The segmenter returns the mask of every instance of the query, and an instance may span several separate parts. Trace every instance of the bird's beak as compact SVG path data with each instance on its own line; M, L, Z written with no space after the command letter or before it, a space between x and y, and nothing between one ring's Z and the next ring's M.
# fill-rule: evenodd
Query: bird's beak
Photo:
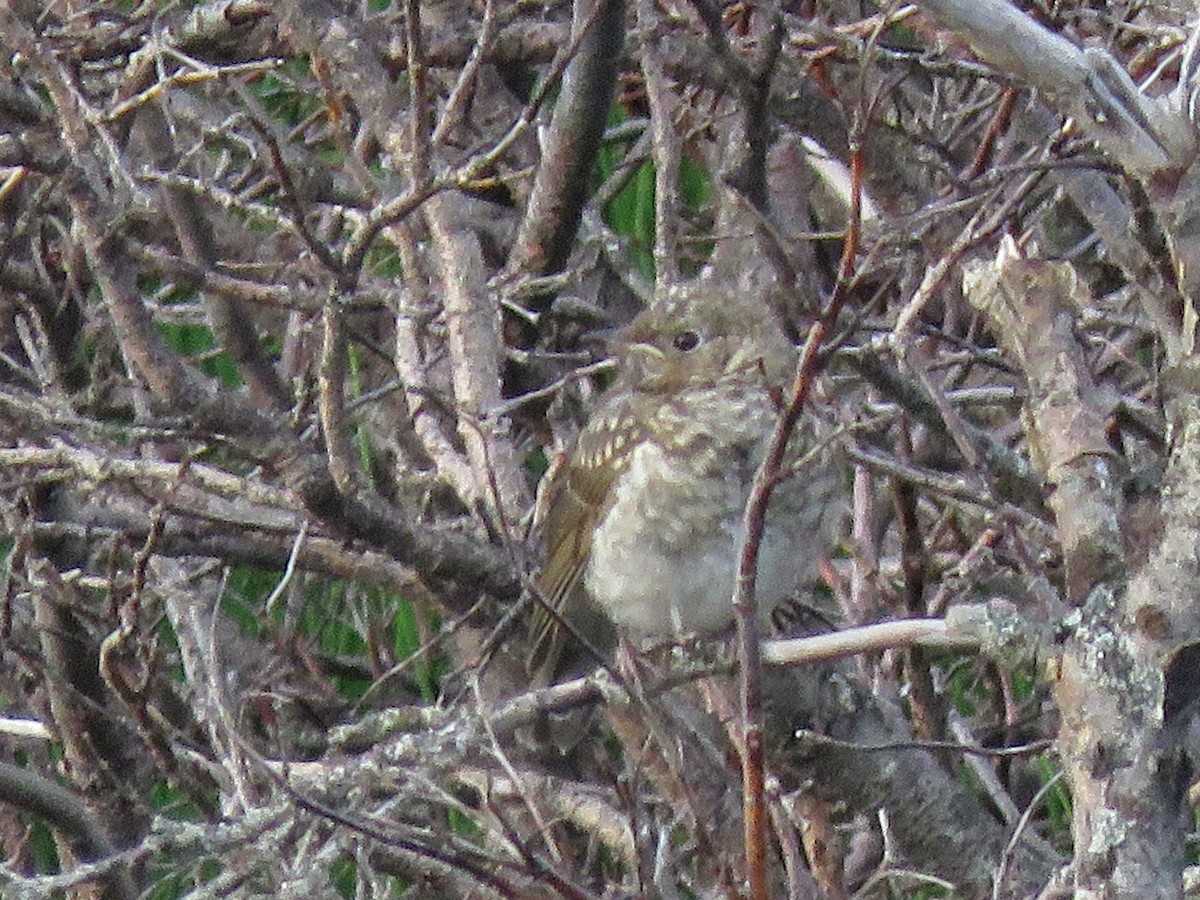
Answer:
M670 385L663 382L670 368L665 365L666 355L660 348L648 343L632 342L626 345L623 357L623 371L632 384L639 385L642 390L657 392L670 389Z
M629 355L629 361L635 365L644 364L648 362L660 361L665 359L665 354L657 347L652 344L639 342L635 342L627 345L626 350Z

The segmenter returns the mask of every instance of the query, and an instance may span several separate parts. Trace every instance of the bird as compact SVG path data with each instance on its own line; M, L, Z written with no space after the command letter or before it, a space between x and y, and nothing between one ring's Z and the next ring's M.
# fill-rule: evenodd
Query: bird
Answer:
M752 294L720 289L702 279L664 291L662 299L637 315L615 341L616 378L549 484L541 529L545 558L534 584L541 599L532 616L529 671L550 682L574 666L584 654L576 636L603 650L610 647L617 632L637 641L716 635L734 623L732 600L737 564L744 536L743 517L756 470L762 463L799 355L765 301ZM837 527L841 479L831 453L819 453L799 472L779 484L769 505L759 555L756 589L764 618L778 602L793 596L828 546ZM812 421L803 417L788 447L793 462L815 443Z

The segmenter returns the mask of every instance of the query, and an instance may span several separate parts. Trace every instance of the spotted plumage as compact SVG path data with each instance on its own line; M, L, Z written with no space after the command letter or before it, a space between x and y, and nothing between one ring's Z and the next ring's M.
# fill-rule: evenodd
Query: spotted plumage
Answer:
M777 419L779 398L795 366L796 352L760 300L749 297L716 297L680 290L633 321L617 344L618 377L554 480L542 529L546 557L537 586L556 616L542 608L535 616L532 670L554 675L568 639L559 623L560 616L591 636L607 620L640 637L715 632L732 622L731 596L743 514L752 480ZM785 482L772 504L760 556L759 589L766 610L794 590L830 536L837 478L824 466L801 481ZM798 444L812 442L803 425Z

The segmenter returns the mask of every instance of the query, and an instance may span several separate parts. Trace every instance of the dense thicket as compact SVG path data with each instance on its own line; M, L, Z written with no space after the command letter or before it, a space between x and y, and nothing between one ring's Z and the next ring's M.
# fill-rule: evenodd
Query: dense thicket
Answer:
M0 16L0 515L4 568L0 616L0 883L6 896L573 896L1150 896L1179 896L1187 879L1191 725L1200 626L1193 597L1200 570L1200 407L1197 398L1196 12L1189 3L938 0L910 5L821 0L108 2L5 3ZM822 573L779 618L792 643L772 642L744 671L745 645L662 652L557 686L531 685L522 665L539 550L536 493L609 381L604 338L671 285L698 280L708 290L755 294L807 349L790 402L846 463L844 530Z

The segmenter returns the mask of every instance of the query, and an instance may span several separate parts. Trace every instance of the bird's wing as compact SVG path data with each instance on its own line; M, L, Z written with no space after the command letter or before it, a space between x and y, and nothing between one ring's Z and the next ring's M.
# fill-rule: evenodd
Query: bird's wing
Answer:
M633 449L644 436L627 403L618 402L600 409L581 434L570 458L556 474L550 488L550 497L542 531L546 558L536 583L546 605L537 604L531 626L532 637L529 670L551 676L556 674L563 648L569 637L562 625L562 619L571 620L580 603L579 584L589 560L594 531L609 507L614 482L627 465Z

